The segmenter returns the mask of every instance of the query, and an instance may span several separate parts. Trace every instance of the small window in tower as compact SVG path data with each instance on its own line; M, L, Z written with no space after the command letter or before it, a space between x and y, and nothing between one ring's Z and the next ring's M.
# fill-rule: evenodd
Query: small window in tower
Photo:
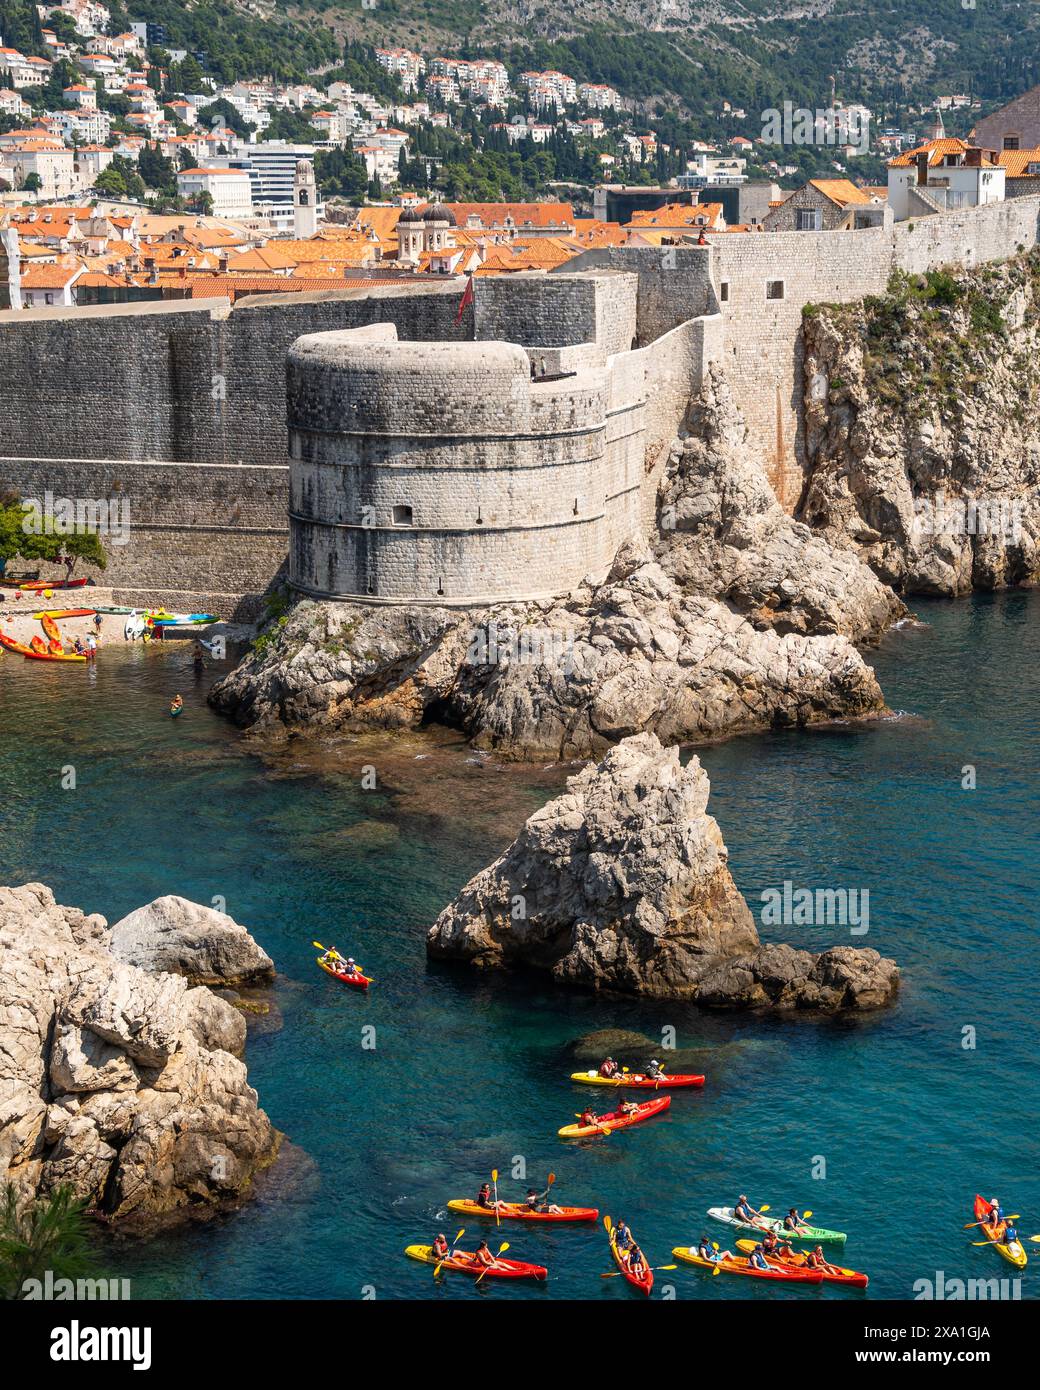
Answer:
M412 524L413 518L413 511L411 506L402 504L398 504L393 506L392 516L393 524L400 526L408 526Z
M766 300L783 300L785 296L784 292L785 286L783 280L775 280L766 282Z
M724 303L729 301L730 281L720 281L720 302Z
M301 189L299 193L299 201L301 206L307 206L309 203L309 197L307 189Z

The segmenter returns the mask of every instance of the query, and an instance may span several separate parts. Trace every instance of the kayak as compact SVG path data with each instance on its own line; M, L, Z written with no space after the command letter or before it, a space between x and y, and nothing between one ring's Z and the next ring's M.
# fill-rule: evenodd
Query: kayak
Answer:
M41 625L47 637L54 641L61 642L61 633L54 619L48 614L43 614L40 618Z
M570 1079L574 1082L587 1085L652 1089L690 1087L702 1087L706 1081L704 1075L686 1074L676 1074L656 1079L637 1073L627 1073L619 1077L607 1078L600 1076L594 1071L572 1073Z
M988 1240L992 1242L999 1253L1007 1260L1018 1268L1024 1268L1027 1264L1027 1255L1019 1241L1005 1243L1000 1240L1006 1227L1006 1222L994 1223L984 1221L991 1211L990 1203L980 1195L976 1194L974 1201L974 1213L976 1221L981 1224L981 1229Z
M204 613L194 614L165 614L145 614L155 626L172 626L209 624L219 620L213 615Z
M43 618L64 619L88 616L92 616L97 612L103 611L90 608L79 608L81 609L47 610L40 612L35 612L31 615L43 621Z
M360 974L354 975L338 972L318 958L317 964L325 971L342 982L358 989L366 990L375 977L366 977Z
M677 1247L672 1250L672 1257L708 1270L718 1267L720 1272L782 1282L794 1282L818 1284L823 1282L822 1271L791 1268L775 1268L761 1269L751 1265L742 1260L732 1259L717 1262L705 1259L692 1247Z
M429 1264L440 1264L442 1268L477 1276L483 1274L487 1278L531 1278L545 1281L548 1272L546 1268L539 1265L497 1257L493 1267L475 1263L475 1254L471 1252L456 1251L454 1255L442 1260L435 1256L430 1245L417 1245L406 1246L405 1253L408 1257Z
M612 1256L622 1275L629 1284L643 1292L647 1296L651 1296L654 1280L653 1270L646 1265L642 1274L638 1276L631 1272L617 1247L615 1230L610 1230L609 1239Z
M25 659L61 662L85 662L87 656L75 653L56 653L45 651L26 650L22 653Z
M70 580L39 580L22 583L18 586L21 591L26 592L40 591L49 589L54 590L62 590L82 587L87 584L88 579L84 577Z
M823 1281L847 1286L865 1288L868 1284L868 1275L853 1270L830 1264L828 1269L821 1269ZM802 1252L796 1252L790 1258L775 1254L765 1254L767 1262L773 1267L803 1269L808 1256ZM739 1239L736 1243L737 1249L749 1255L756 1247L757 1242L747 1239Z
M716 1207L708 1209L707 1214L716 1221L747 1231L760 1232L771 1229L778 1235L792 1241L811 1241L815 1243L837 1243L844 1244L847 1238L845 1233L804 1225L800 1232L788 1231L784 1229L782 1221L765 1217L761 1226L738 1220L733 1216L733 1207Z
M632 1114L624 1114L619 1111L597 1116L597 1124L591 1125L570 1124L558 1130L559 1137L576 1138L602 1136L605 1127L615 1130L629 1127L649 1119L667 1109L671 1102L671 1096L663 1096L654 1100L641 1103Z
M533 1211L521 1203L501 1203L497 1215L502 1219L510 1219L543 1222L571 1222L594 1221L598 1219L598 1208L564 1207L558 1213ZM468 1215L494 1219L495 1211L481 1206L475 1201L464 1199L453 1199L448 1202L448 1209Z
M24 644L14 639L3 633L0 633L0 646L9 651L23 655L32 655L32 649Z

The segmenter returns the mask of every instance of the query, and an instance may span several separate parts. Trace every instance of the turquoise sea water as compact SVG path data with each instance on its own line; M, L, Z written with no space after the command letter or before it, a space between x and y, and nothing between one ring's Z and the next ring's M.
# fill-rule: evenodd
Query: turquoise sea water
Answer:
M131 1278L135 1295L186 1298L381 1298L638 1298L621 1280L598 1277L611 1268L602 1227L502 1227L512 1256L549 1265L547 1287L441 1278L403 1257L403 1246L482 1225L448 1216L444 1203L522 1157L533 1182L554 1170L558 1200L626 1216L653 1264L707 1230L730 1247L734 1234L702 1216L742 1191L778 1212L795 1201L821 1224L850 1233L842 1262L871 1274L869 1291L766 1286L682 1267L657 1279L678 1298L913 1298L915 1280L1016 1275L964 1230L975 1190L1000 1196L1028 1235L1040 1229L1035 1119L1040 1083L1035 1061L1038 724L1035 675L1040 666L1040 595L1013 594L917 608L928 626L897 631L872 659L897 717L874 725L752 737L701 750L736 881L757 913L762 890L783 884L870 889L870 932L853 939L838 928L788 927L771 935L813 948L850 941L898 958L905 976L899 1006L865 1020L815 1023L708 1016L685 1006L613 1000L557 990L538 977L487 976L426 963L423 931L462 882L507 843L527 814L557 790L567 769L503 769L449 735L364 740L262 757L207 707L181 646L104 651L95 673L0 658L0 882L47 881L60 899L115 918L166 891L208 902L217 894L273 955L280 971L273 1016L250 1036L246 1061L263 1105L294 1145L263 1197L230 1218L153 1242L106 1247L110 1274ZM676 1032L680 1047L701 1047L706 1089L675 1094L667 1117L580 1147L555 1136L593 1093L570 1085L566 1042L602 1026ZM313 938L351 951L378 981L364 998L316 970ZM164 713L175 690L188 702L177 722ZM376 767L379 789L361 790L364 765ZM975 765L977 789L961 789L963 765ZM1023 1298L1040 1289L1033 1267L1023 1276ZM76 790L61 790L61 769L76 768ZM375 1049L362 1048L364 1026L375 1026ZM503 1196L527 1187L502 1178Z

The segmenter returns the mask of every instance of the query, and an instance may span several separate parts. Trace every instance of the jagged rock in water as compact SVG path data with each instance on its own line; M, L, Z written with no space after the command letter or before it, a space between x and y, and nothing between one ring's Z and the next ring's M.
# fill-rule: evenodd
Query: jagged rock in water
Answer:
M166 895L133 911L110 928L109 946L115 958L151 973L166 972L179 975L196 985L245 986L273 981L275 965L247 930L226 914L175 895Z
M817 306L805 319L805 445L809 473L801 518L833 542L858 554L886 582L903 592L951 596L1035 582L1040 578L1040 373L1040 254L970 271L940 272L894 281L891 294L855 304Z
M757 627L807 635L842 634L857 642L875 642L891 624L907 614L903 604L854 553L833 544L783 512L764 472L747 445L745 426L720 367L712 364L701 395L691 408L689 436L674 445L660 492L655 554L661 565L685 593L726 600Z
M632 733L648 729L668 741L702 741L754 730L878 714L885 704L873 673L845 637L806 637L757 629L725 605L706 598L685 596L639 543L623 545L604 584L584 587L560 602L504 607L478 614L444 616L419 634L396 609L370 610L364 635L358 629L340 657L335 679L325 680L312 664L316 641L340 622L339 605L301 605L272 646L249 658L211 696L217 707L266 728L287 720L329 727L412 722L434 717L464 729L475 745L519 761L591 756ZM358 642L376 643L356 680L352 682ZM382 622L395 635L380 647L375 636ZM403 650L404 629L416 643L425 636L428 645ZM282 692L291 680L295 693L288 702Z
M146 1230L236 1203L249 1191L254 1174L273 1160L280 1137L258 1104L243 1063L223 1048L241 1041L244 1022L228 1004L174 974L150 974L114 958L104 918L56 904L52 892L40 883L0 890L0 1182L10 1181L26 1195L44 1194L67 1183L101 1215L129 1229Z
M568 780L566 792L531 816L510 848L469 882L428 931L427 945L430 956L461 959L485 968L521 964L548 970L560 982L659 997L688 998L716 1007L834 1010L875 1008L892 997L899 977L895 965L873 952L839 947L818 957L786 947L761 946L750 912L729 874L727 851L715 820L707 814L709 780L695 757L683 768L676 748L664 749L652 733L625 738L601 760Z

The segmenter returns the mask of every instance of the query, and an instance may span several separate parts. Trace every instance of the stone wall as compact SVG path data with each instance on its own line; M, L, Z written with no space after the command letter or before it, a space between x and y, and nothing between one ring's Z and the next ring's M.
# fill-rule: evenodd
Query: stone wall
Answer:
M659 338L681 323L716 311L717 307L711 276L711 247L608 247L586 251L552 274L553 281L564 271L571 273L603 271L628 272L637 276L638 296L636 323L636 345L645 345ZM619 344L615 352L633 346L630 341Z
M0 458L0 492L17 481L17 491L24 497L86 499L105 503L125 527L126 543L120 545L112 534L103 536L109 566L97 579L113 589L115 603L142 606L163 603L175 611L211 611L223 617L250 620L259 609L259 597L284 565L288 542L288 465L251 467L100 459Z

